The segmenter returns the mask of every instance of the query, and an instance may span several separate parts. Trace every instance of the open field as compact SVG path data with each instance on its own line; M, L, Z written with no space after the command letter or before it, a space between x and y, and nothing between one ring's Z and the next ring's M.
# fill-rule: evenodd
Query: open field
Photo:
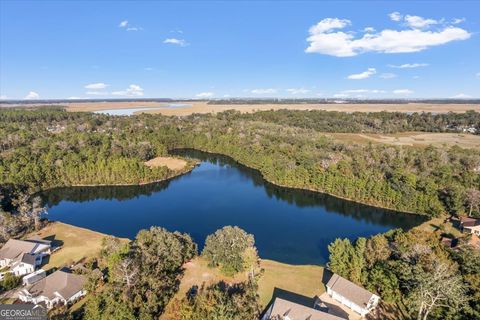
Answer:
M324 267L313 265L291 265L269 260L261 259L261 267L264 271L260 279L258 292L260 297L260 302L263 308L269 303L275 291L280 290L288 291L309 297L313 297L319 295L325 291L325 287L322 281ZM230 283L241 282L246 280L246 274L242 273L232 277L228 277L220 273L219 268L209 268L206 261L201 257L197 257L185 265L185 272L181 282L179 290L176 295L177 298L183 298L191 287L195 285L200 287L204 282L206 286L223 281Z
M324 292L325 292L325 286L322 282L324 274L324 268L317 265L291 265L269 260L261 260L261 267L265 270L259 282L259 288L260 304L264 307L269 303L275 290L278 289L288 291L311 298Z
M419 103L397 104L254 104L236 105L238 104L224 105L209 104L205 101L194 101L192 102L181 102L191 106L186 107L168 108L142 112L153 113L160 113L165 115L178 116L183 116L195 113L215 113L233 109L243 112L251 112L263 110L277 110L281 109L300 110L319 110L349 112L376 112L380 111L401 112L435 112L439 113L454 112L461 113L470 110L474 110L480 113L480 105L464 104L437 104ZM131 101L127 102L74 102L61 104L67 106L67 111L95 111L109 109L126 109L134 107L148 107L157 108L168 104L156 102L136 102Z
M184 169L184 167L188 164L185 160L177 158L171 157L157 157L145 162L145 166L152 167L156 167L165 166L169 168L171 170L175 170L175 171Z
M58 222L51 222L43 229L35 233L33 233L42 238L46 238L53 241L54 246L58 245L62 246L59 250L51 254L46 265L41 267L46 270L56 267L63 267L79 261L85 258L94 257L98 255L101 248L103 238L107 236L106 235L86 229Z
M396 145L417 146L421 147L430 145L439 146L445 146L450 147L455 145L464 148L480 149L480 135L456 133L433 133L411 132L404 132L406 133L392 134L368 134L346 133L324 133L328 136L342 141L362 143L367 143L369 142Z

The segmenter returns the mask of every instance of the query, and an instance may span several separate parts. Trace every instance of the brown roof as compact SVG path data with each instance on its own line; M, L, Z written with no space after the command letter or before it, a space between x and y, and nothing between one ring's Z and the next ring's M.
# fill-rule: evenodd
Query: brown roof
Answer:
M84 284L86 280L82 275L78 275L70 273L60 270L59 270L42 279L34 284L27 286L26 289L31 295L36 296L45 296L51 299L55 298L55 292L58 292L63 298L67 300L75 294L83 289Z
M9 239L5 244L0 250L0 259L15 259L20 257L24 253L31 253L38 244L37 243L19 240L13 239Z
M287 317L292 320L345 320L342 318L311 308L289 301L280 298L276 298L273 303L272 311L270 317L279 316L283 318Z
M367 307L369 301L374 294L361 287L350 281L336 274L334 274L328 282L326 286L332 289L332 290L346 298L350 301L363 308Z
M462 226L465 227L471 227L475 226L480 225L480 219L469 217L462 216L461 218L460 216L460 221Z

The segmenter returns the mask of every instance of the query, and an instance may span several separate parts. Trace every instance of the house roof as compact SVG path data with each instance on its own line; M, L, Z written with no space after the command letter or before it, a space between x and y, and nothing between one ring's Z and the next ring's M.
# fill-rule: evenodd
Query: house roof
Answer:
M288 319L295 320L345 320L342 318L311 308L286 300L277 297L274 301L272 306L271 317L278 316L284 318L288 316Z
M86 280L85 280L84 276L74 274L60 270L59 270L42 279L34 284L27 286L26 289L32 296L44 296L50 299L55 298L55 293L57 293L65 299L67 300L75 294L83 289L84 284Z
M24 253L20 261L23 263L29 264L35 266L35 260L36 256L28 253Z
M326 286L330 288L335 292L341 295L350 301L361 307L366 308L371 298L374 294L361 287L350 281L336 274L334 274L328 282Z
M43 239L37 235L35 235L27 239L26 240L26 241L38 243L45 244L50 246L52 242L52 241L44 239Z
M9 239L5 244L0 250L0 259L15 259L20 257L24 253L29 253L33 251L38 244L37 243L20 240L13 239Z
M461 218L460 216L460 221L462 226L465 227L472 227L480 225L480 219L476 218L462 216Z

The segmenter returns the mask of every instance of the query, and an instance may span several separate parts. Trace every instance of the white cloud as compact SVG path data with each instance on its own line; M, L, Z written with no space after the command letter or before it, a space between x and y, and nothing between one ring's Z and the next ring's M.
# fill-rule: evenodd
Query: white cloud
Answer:
M327 18L322 20L315 25L310 28L309 31L311 34L315 34L322 33L330 31L334 29L341 29L351 24L351 21L346 19L331 18Z
M305 52L310 53L317 53L339 57L348 57L367 52L390 53L399 53L418 52L433 46L442 45L452 41L468 39L471 35L468 31L455 26L447 26L435 31L418 29L410 29L398 30L386 29L373 34L367 33L360 37L356 38L354 34L350 32L346 32L334 29L343 29L352 23L348 20L343 20L336 18L328 18L322 20L318 23L309 29L309 36L306 40L310 43Z
M476 78L479 78L480 80L480 72L476 73Z
M84 88L92 90L99 90L104 89L109 86L107 85L109 84L101 83L93 83L91 84L85 85L85 87Z
M376 31L375 28L371 27L365 27L363 31L367 33L372 33Z
M0 95L0 100L6 100L9 98L5 95Z
M164 40L163 43L167 44L171 44L178 45L182 47L188 46L190 44L183 39L172 38L168 38Z
M398 12L393 12L388 15L392 21L396 21L397 22L401 20L402 19L402 15Z
M196 97L199 98L210 98L214 96L214 93L212 92L203 92L196 94Z
M394 93L392 94L403 95L407 95L412 94L415 92L409 89L397 89L392 91Z
M439 22L437 20L431 19L426 19L422 17L418 16L406 15L404 19L406 25L412 28L426 28L430 26L431 25L436 24Z
M303 88L290 88L285 90L291 94L295 94L293 95L300 94L305 94L309 92L310 92L310 90Z
M407 68L414 68L425 67L429 65L430 64L424 63L405 63L407 64L395 65L389 65L389 67L396 68L404 69Z
M127 21L129 20L125 20L121 22L118 27L120 28L124 28L127 31L139 31L143 30L143 28L139 26L133 26Z
M84 98L73 96L66 98L69 100L79 100L84 99Z
M277 92L277 90L272 88L267 88L265 89L254 89L250 91L251 93L256 94L273 94Z
M35 100L40 98L40 95L37 93L33 91L30 91L24 98L24 99L29 100Z
M130 96L128 97L137 96L143 96L144 92L143 87L142 89L139 85L133 84L131 84L126 90L120 91L115 91L111 93L112 95L123 96Z
M144 70L147 71L152 71L155 70L151 67L145 67Z
M471 96L464 93L460 93L456 95L455 95L449 98L456 99L468 99L472 98Z
M414 79L418 79L421 77L417 75L412 77Z
M348 79L353 80L357 80L364 79L368 78L373 75L376 74L376 69L374 68L368 68L367 71L361 72L363 73L349 75L347 78Z
M336 93L338 94L334 94L333 97L336 98L344 98L348 97L348 94L342 93Z
M466 18L455 18L454 20L453 18L452 24L458 24L462 23L466 21Z
M398 76L394 73L383 73L379 75L380 78L385 79L390 79L395 78Z

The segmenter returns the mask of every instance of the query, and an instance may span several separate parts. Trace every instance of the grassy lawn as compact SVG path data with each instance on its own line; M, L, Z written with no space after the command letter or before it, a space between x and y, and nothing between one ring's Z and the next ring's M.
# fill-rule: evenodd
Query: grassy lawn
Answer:
M201 257L196 257L189 262L185 264L185 272L180 285L179 290L176 295L177 298L183 298L188 291L192 286L196 285L200 287L204 282L206 286L223 281L227 283L234 283L241 282L246 280L246 274L239 274L234 277L229 277L222 274L218 268L212 268L208 267L207 261Z
M263 308L269 303L275 290L283 290L292 292L309 297L313 297L324 292L325 288L322 282L324 268L320 266L310 265L291 265L269 260L261 260L261 267L265 270L259 282L259 290L260 302ZM228 277L222 274L218 268L209 268L206 261L201 257L197 257L185 265L185 272L180 285L179 290L176 295L177 298L183 298L190 288L195 285L201 286L204 282L207 285L223 281L230 283L240 282L246 280L246 274L239 274L234 277Z
M102 240L105 236L104 234L58 222L53 222L48 224L45 228L33 234L35 234L44 239L53 240L53 246L60 245L61 247L59 250L51 254L50 258L45 258L46 263L47 264L41 267L46 270L56 267L56 268L67 266L86 258L97 256L101 248Z
M314 297L315 295L319 295L325 291L325 287L322 281L324 271L323 267L315 265L291 265L269 260L261 260L261 267L265 270L259 282L259 290L260 302L263 307L267 305L271 299L274 292L275 288L291 292L309 297Z
M444 222L447 217L446 215L441 215L443 216L433 218L427 221L416 227L418 229L427 232L433 232L437 231L441 229L445 233L453 235L455 237L461 237L462 233L454 226L453 226L452 222Z

